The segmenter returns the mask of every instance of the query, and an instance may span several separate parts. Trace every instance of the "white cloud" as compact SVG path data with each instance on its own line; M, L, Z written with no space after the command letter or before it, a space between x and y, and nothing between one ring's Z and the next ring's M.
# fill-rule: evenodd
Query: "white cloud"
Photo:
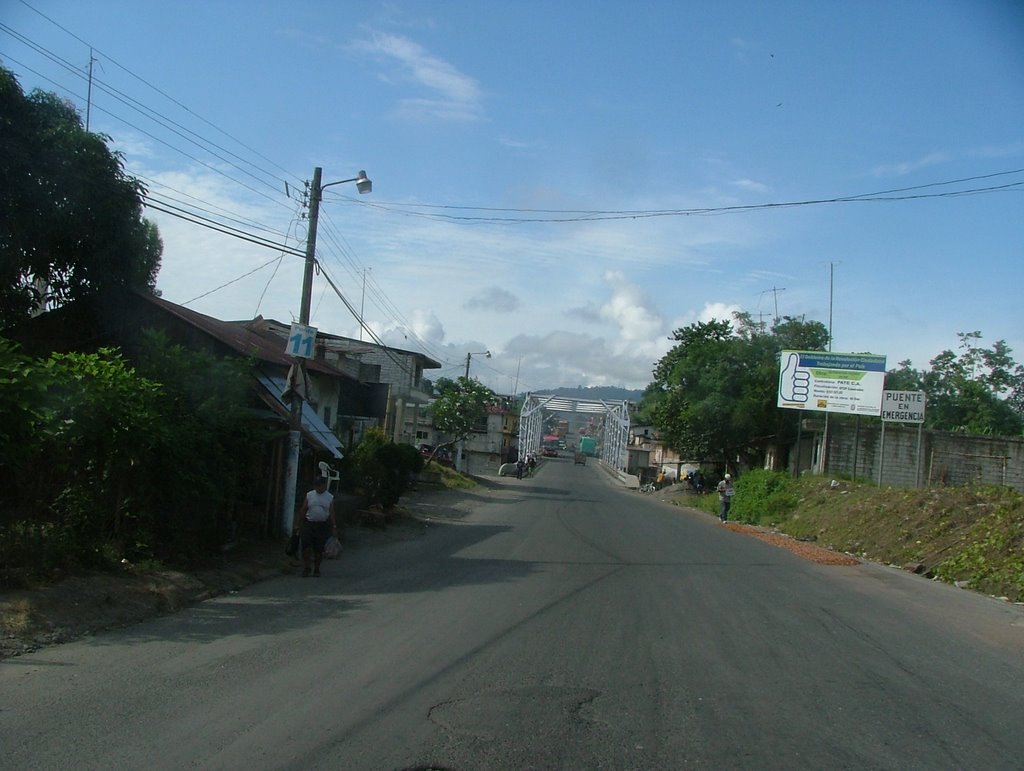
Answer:
M392 34L377 34L367 40L357 41L355 47L360 51L371 54L394 68L381 75L389 83L406 82L427 90L433 95L406 98L399 101L399 113L406 117L430 117L448 120L467 121L479 120L483 114L482 95L476 80L458 71L456 67L429 53L421 46L408 38Z
M718 302L706 302L700 309L688 311L675 319L672 324L672 330L682 328L698 322L706 323L715 320L732 322L734 313L743 311L740 305Z
M429 344L436 345L443 344L446 336L444 325L433 311L415 310L412 314L412 331L417 338Z
M879 177L903 176L918 170L950 161L950 156L944 152L933 152L927 155L915 160L878 165L871 170L871 175Z
M617 350L635 350L638 346L642 347L659 335L664 329L664 321L656 309L652 300L640 287L627 282L623 274L610 270L605 276L605 280L613 290L611 296L600 310L601 317L617 325L618 333Z
M731 184L743 190L762 193L767 192L771 189L767 185L748 179L738 179Z

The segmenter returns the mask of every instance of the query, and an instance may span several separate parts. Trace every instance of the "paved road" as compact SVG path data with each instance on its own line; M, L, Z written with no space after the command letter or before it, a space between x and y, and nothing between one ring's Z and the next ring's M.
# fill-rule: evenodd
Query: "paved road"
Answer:
M717 525L715 519L612 487L599 468L552 459L531 480L506 480L460 523L430 526L422 537L378 548L351 550L318 579L281 578L133 628L0 662L0 768L400 769L414 767L465 769L821 769L995 769L1024 767L1024 614L1021 609L883 567L823 567Z

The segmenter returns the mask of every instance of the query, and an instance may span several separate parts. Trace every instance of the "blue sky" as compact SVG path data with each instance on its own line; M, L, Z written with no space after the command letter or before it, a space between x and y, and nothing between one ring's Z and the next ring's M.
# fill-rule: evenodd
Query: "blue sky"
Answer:
M834 351L884 353L891 368L908 358L918 367L957 342L957 332L980 330L986 345L1003 338L1024 361L1024 323L1019 303L1024 269L1024 4L1010 0L902 2L321 2L0 0L0 58L25 87L57 91L85 110L90 46L94 60L90 127L108 134L155 199L302 251L306 232L299 189L319 165L327 183L367 170L375 190L359 197L350 183L327 188L321 213L317 258L376 338L395 346L424 351L445 364L434 376L458 376L472 352L472 374L500 392L580 385L645 387L675 328L744 310L767 322L779 313L833 323ZM166 243L158 286L167 299L220 318L298 319L303 260L150 209ZM360 337L354 312L319 277L314 286L312 323L325 332Z

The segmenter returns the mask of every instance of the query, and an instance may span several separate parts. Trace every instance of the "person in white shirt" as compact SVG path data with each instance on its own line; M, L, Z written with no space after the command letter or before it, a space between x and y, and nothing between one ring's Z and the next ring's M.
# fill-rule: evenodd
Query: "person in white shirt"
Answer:
M327 490L328 480L323 476L318 476L314 482L314 489L307 492L304 500L295 513L293 521L293 530L301 535L302 555L304 564L303 577L313 576L319 577L326 542L331 535L337 535L337 527L334 508L334 496Z
M731 475L726 473L723 479L718 483L717 489L720 499L720 519L724 524L728 519L728 515L731 505L732 496L734 495L734 488Z

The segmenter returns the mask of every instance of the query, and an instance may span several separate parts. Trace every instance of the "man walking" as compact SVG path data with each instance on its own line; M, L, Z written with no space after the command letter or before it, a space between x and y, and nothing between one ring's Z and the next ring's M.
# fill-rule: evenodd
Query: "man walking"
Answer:
M728 514L731 504L731 500L734 493L734 489L732 479L730 474L726 473L724 477L718 484L717 489L720 499L720 519L723 524L728 521Z

